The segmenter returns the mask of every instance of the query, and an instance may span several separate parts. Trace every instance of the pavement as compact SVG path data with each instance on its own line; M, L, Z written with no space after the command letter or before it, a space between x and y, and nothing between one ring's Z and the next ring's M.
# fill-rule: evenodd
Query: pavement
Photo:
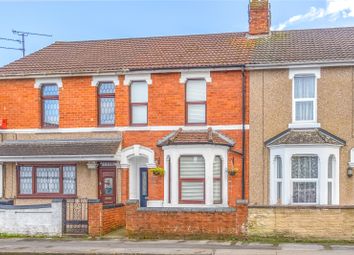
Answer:
M287 243L277 245L260 243L225 242L211 241L206 240L196 241L173 240L139 241L124 239L92 240L72 239L68 240L58 239L0 239L0 254L48 254L96 254L145 255L239 255L295 255L299 254L304 255L330 255L334 254L343 255L354 255L354 245L331 245L309 244Z

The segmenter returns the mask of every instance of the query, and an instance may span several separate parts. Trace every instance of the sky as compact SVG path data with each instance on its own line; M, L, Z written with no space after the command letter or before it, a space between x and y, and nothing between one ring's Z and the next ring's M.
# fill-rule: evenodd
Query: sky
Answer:
M51 34L53 37L26 36L26 55L45 47L56 41L69 41L153 36L233 32L248 31L248 0L131 0L127 1L119 0L86 0L59 1L55 0L38 0L34 1L28 0L0 0L0 38L20 39L17 35L13 34L12 30ZM272 30L302 29L332 27L354 26L354 0L270 0L272 16ZM0 49L0 67L22 57L22 51ZM0 40L0 46L20 48L22 46L17 42Z

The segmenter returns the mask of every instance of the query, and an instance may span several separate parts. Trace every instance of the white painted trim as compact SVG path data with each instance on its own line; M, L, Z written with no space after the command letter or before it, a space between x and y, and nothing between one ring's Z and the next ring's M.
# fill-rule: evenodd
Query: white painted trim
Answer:
M126 148L121 151L120 156L120 161L121 167L126 168L130 167L129 166L129 159L133 158L134 157L143 157L147 159L147 162L146 167L151 168L156 167L154 150L150 149L151 148L145 147L137 144Z
M35 79L34 88L38 88L39 89L44 84L55 84L60 88L64 87L63 86L62 79L59 77L54 77L52 78L37 78Z
M339 184L340 147L325 145L310 146L302 145L295 145L291 146L286 146L270 147L270 176L269 180L270 194L270 204L274 206L277 202L276 181L276 169L274 163L274 159L277 155L281 157L283 165L283 185L282 196L283 198L282 205L291 205L291 182L291 157L294 155L315 155L319 157L319 165L317 197L317 204L322 205L327 205L328 191L328 174L327 176L328 168L328 161L330 156L334 154L335 160L335 166L333 178L333 194L332 205L339 205L339 190L340 182ZM311 205L310 203L305 205Z
M301 122L303 123L290 123L288 126L288 128L294 129L309 128L319 128L321 127L320 123L315 122L305 123Z
M3 163L0 162L0 198L3 198L4 196L4 172Z
M147 203L147 207L162 207L163 205L163 200L148 200Z
M289 77L292 81L292 123L288 126L292 125L294 129L295 128L303 128L304 126L315 127L319 125L320 125L317 121L317 104L318 98L317 94L318 80L321 77L320 68L314 68L310 69L304 68L297 68L295 69L289 69ZM315 77L315 94L313 99L309 98L310 99L295 99L295 78L296 76L300 76L303 75L314 75ZM305 121L300 121L296 120L296 102L300 102L303 101L312 101L313 103L313 120Z
M125 75L124 84L125 85L129 86L133 81L146 81L148 85L151 85L152 83L151 74L149 73L136 73L134 74L127 74Z
M321 69L319 68L302 68L296 67L298 68L289 68L289 79L293 80L295 76L300 75L315 75L316 78L319 79L321 78Z
M82 162L91 161L115 161L119 160L119 159L118 155L111 156L113 155L43 155L39 156L33 155L35 156L0 156L0 162L29 162L27 161L36 162L54 162L59 161L57 162L68 161Z
M354 148L352 148L350 152L350 162L348 162L348 164L350 167L354 167Z
M186 83L188 79L205 79L207 83L213 82L212 81L210 73L210 70L202 71L194 71L190 70L192 71L185 71L181 72L181 76L179 82L183 84L185 84Z
M170 146L165 146L162 148L164 152L164 169L168 169L167 162L167 158L170 157L170 164L171 168L169 172L164 175L164 200L163 207L186 207L190 206L195 207L228 207L228 175L227 171L228 155L228 147L217 145L174 145ZM202 205L198 204L179 204L179 168L178 168L180 156L184 156L186 155L200 155L204 157L205 163L205 204ZM213 205L213 163L215 156L220 156L222 160L222 204ZM169 185L168 180L171 179L171 204L168 200L169 193ZM170 179L167 174L171 173Z
M117 87L119 84L119 77L117 75L113 76L107 76L101 75L103 76L92 76L91 86L97 86L100 84L98 83L105 82L113 82Z
M182 127L185 130L205 130L210 127L214 130L242 130L242 124L236 124L234 125L220 125L198 126L141 126L143 127L135 126L128 126L106 127L97 127L93 128L89 127L77 128L68 128L46 129L0 129L0 133L35 133L39 134L48 133L69 133L92 132L112 132L116 131L120 132L129 131L172 131L177 130ZM247 124L245 126L246 130L249 130L250 126Z

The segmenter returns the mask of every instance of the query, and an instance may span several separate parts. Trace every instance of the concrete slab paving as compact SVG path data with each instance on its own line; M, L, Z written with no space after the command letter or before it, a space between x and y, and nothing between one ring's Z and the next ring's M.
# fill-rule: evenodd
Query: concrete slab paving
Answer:
M286 243L284 244L280 244L279 247L282 250L323 250L324 248L324 246L323 245L315 244L306 244L290 243Z

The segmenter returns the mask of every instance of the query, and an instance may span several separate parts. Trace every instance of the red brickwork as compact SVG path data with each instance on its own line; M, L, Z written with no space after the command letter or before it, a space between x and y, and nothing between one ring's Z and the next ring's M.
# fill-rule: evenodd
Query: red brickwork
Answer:
M249 17L250 21L249 22L249 32L251 35L255 35L268 34L270 30L270 19L269 8L269 4L268 0L251 0L250 4Z
M235 212L199 212L177 211L138 211L136 203L133 205L128 205L126 209L126 228L129 236L135 236L145 237L158 236L184 237L193 236L203 236L216 237L239 236L244 234L246 224L247 212L247 207L243 206L237 207Z
M125 218L126 214L124 206L120 207L105 208L102 203L89 203L88 208L88 234L91 236L100 236L108 233L120 227L124 227L126 223Z

